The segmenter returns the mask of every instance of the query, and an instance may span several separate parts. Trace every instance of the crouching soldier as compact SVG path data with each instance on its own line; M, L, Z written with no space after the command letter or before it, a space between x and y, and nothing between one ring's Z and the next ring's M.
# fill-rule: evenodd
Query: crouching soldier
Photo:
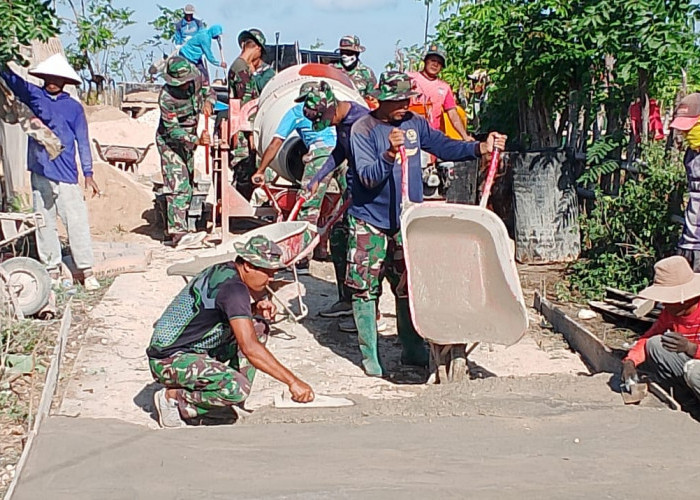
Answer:
M262 297L270 280L277 270L284 267L281 249L263 236L255 236L245 243L235 243L236 260L211 266L200 273L177 295L156 323L147 353L153 378L166 387L155 394L154 399L161 427L183 427L186 421L206 416L214 409L222 409L233 418L233 406L241 407L249 394L257 368L287 385L294 401L309 402L315 397L312 389L278 361L265 346L269 329L266 321L274 317L276 310L272 303Z

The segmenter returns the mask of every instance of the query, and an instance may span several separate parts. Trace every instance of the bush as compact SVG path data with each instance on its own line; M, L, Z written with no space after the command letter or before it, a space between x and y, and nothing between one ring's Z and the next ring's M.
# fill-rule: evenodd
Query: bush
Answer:
M637 292L650 283L653 277L653 266L660 259L675 253L677 241L681 233L681 226L672 220L672 215L681 215L681 204L686 188L686 177L681 155L676 151L667 154L661 144L649 143L643 147L639 165L640 173L638 178L628 178L620 188L619 196L606 196L598 189L594 208L589 215L582 215L580 220L583 252L581 259L571 264L568 269L568 284L570 291L586 299L597 298L603 295L606 286Z

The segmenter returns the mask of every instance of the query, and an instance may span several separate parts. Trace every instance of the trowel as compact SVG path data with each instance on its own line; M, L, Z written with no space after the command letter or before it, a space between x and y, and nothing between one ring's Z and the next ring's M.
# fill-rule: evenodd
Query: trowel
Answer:
M638 382L627 385L629 386L623 386L621 392L622 398L625 405L635 404L639 404L646 396L648 392L648 387L646 382Z
M352 400L342 397L337 397L319 394L315 395L314 400L308 403L299 403L292 400L291 395L286 390L280 394L274 397L274 407L282 409L295 408L333 408L351 406L355 404Z

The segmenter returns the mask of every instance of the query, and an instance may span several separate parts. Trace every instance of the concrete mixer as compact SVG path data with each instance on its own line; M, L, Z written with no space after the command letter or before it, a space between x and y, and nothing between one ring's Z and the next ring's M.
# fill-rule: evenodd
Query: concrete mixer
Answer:
M283 116L296 104L294 101L298 96L301 85L305 82L323 80L330 84L338 100L353 101L367 107L366 102L355 89L351 81L342 71L323 64L310 63L290 67L282 71L270 80L263 90L258 100L258 108L256 117L253 124L254 141L258 150L261 154L271 141ZM306 149L296 132L286 139L277 157L270 165L282 178L292 182L300 180L303 172L302 156L306 153Z

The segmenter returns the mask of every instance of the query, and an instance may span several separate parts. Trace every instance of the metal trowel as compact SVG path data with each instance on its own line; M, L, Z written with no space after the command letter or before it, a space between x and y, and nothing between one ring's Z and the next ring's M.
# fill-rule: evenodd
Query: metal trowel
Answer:
M342 397L335 397L326 395L318 394L315 395L314 400L308 403L299 403L292 400L291 396L292 395L285 391L274 397L274 407L283 409L292 408L335 408L339 407L352 406L355 404L352 400Z
M639 404L646 396L648 392L648 387L646 382L638 382L627 385L627 387L623 387L621 391L622 398L625 405L635 404Z

